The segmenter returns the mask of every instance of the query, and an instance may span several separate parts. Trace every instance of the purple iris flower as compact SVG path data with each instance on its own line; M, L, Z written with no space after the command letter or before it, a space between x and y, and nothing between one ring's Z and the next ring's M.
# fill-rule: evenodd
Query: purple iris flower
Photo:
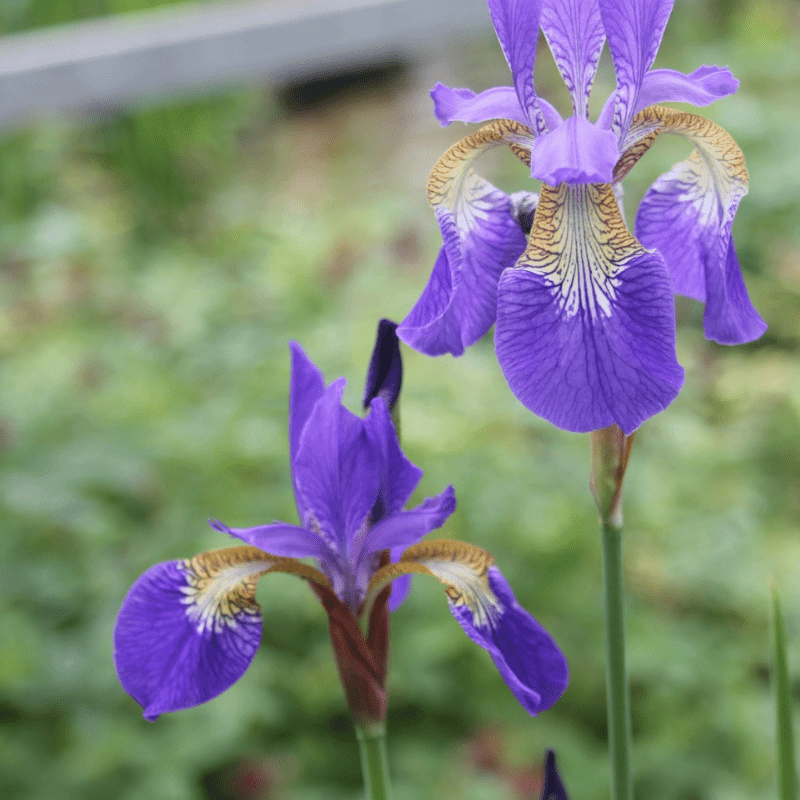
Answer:
M441 526L456 508L452 486L408 511L404 509L423 473L403 455L383 394L396 398L399 387L396 368L371 370L368 391L375 390L365 419L342 407L343 378L327 386L321 373L299 346L293 343L289 417L291 471L300 524L273 523L250 528L229 528L215 521L211 526L241 540L244 544L152 566L136 581L122 604L114 634L116 671L124 688L143 708L146 719L206 702L232 685L248 668L260 643L263 619L254 595L258 578L274 571L294 574L308 582L328 614L331 639L350 708L358 724L381 721L385 714L385 682L388 660L388 598L394 578L426 573L444 585L453 615L473 641L489 651L503 679L527 711L534 714L550 707L564 691L568 680L566 660L547 632L520 605L487 551L453 540L420 542L427 533Z
M402 340L428 355L460 354L495 325L496 354L511 389L526 407L563 429L584 432L618 424L627 435L677 397L685 376L675 354L675 292L704 302L705 336L722 344L740 344L759 337L767 327L748 299L731 234L735 211L749 184L742 151L725 131L702 117L661 106L662 101L706 105L737 90L738 82L726 68L704 65L690 74L652 67L674 0L488 0L496 32L512 72L514 86L491 88L479 94L438 84L431 93L440 123L494 121L452 146L433 167L427 191L442 231L443 245L425 291L397 331ZM627 230L620 205L622 179L662 132L685 137L695 147L690 156L654 182L637 211L634 236ZM476 156L501 144L509 147L542 183L541 193L505 194L471 170ZM573 114L566 119L535 90L533 72L540 26L571 94ZM618 84L593 123L589 118L589 96L604 42L608 41Z

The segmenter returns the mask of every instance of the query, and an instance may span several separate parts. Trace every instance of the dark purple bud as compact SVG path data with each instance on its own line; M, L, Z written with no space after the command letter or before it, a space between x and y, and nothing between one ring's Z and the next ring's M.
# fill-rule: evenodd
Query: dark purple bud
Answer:
M368 370L363 404L365 409L369 407L371 400L377 397L383 397L392 414L399 397L402 381L402 363L398 339L396 335L397 324L387 319L383 319L379 322L376 340Z
M545 778L542 796L542 800L569 800L568 796L558 772L554 751L548 750L546 755L545 768Z

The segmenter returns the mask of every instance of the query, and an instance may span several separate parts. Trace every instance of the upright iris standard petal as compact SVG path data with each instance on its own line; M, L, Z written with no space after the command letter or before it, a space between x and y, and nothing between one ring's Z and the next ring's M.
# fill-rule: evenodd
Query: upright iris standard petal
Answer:
M514 85L521 108L527 112L528 121L535 133L540 134L547 131L546 122L539 106L533 79L542 0L487 0L497 36L512 73Z
M376 500L380 483L379 456L365 431L364 422L341 405L341 398L345 382L341 380L331 384L314 407L304 428L294 465L298 491L310 516L302 522L324 538L333 549L343 554L349 552L351 538L367 520Z
M289 400L289 447L293 486L299 514L301 520L306 517L307 511L302 504L302 497L298 491L294 466L302 432L314 406L324 393L325 383L323 375L296 342L290 342L291 358L291 374Z
M560 72L569 90L575 115L588 119L589 98L605 37L597 0L544 0L541 21L541 26Z
M495 335L497 356L511 390L528 409L566 430L585 432L617 424L629 435L646 419L664 408L677 396L683 381L683 371L676 359L673 292L664 261L657 252L647 252L625 228L611 185L563 186L544 187L527 251L516 267L503 273L498 290L498 320Z
M372 527L386 517L400 511L408 501L419 483L423 473L418 467L409 461L401 449L397 433L386 404L383 398L375 398L370 403L368 416L364 422L365 433L378 456L378 496L370 516L370 520Z
M533 617L520 607L510 587L486 551L465 543L450 540L426 542L410 547L397 563L389 564L376 573L370 585L368 600L378 594L388 582L402 575L417 573L433 575L445 586L451 611L469 637L489 652L502 678L526 710L534 715L552 706L565 690L568 682L568 669L565 658L551 637Z
M612 125L612 130L622 139L635 112L638 94L647 73L654 61L675 0L599 0L601 16L615 67L617 83Z
M647 192L640 205L636 220L636 233L645 246L657 248L664 257L671 273L676 292L706 303L704 322L706 336L723 344L739 344L757 339L767 327L751 304L742 277L732 237L732 226L739 203L748 190L748 176L743 155L733 139L720 127L699 116L656 106L639 113L632 126L631 136L639 130L672 133L689 139L696 147L690 156L658 179Z
M136 581L123 602L114 631L114 655L118 676L124 688L144 709L145 718L153 720L163 713L192 707L216 696L233 684L247 669L260 643L262 625L259 607L255 600L256 577L275 566L278 559L254 548L238 547L206 553L189 560L161 563L148 570Z
M507 120L490 124L452 146L439 160L432 171L428 187L429 200L436 211L444 242L429 282L415 306L397 329L398 336L409 345L429 355L439 355L447 352L458 355L487 332L496 319L497 285L502 270L514 264L525 248L526 236L516 215L513 200L473 172L470 165L478 155L501 144L517 146L522 142L532 143L533 139L529 129Z

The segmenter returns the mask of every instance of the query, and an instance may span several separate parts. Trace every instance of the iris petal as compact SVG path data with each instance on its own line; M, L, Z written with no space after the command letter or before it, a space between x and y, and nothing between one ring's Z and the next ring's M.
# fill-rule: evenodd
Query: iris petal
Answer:
M511 121L505 120L490 124L452 146L439 160L432 171L428 187L429 199L436 211L444 242L430 279L419 300L397 330L399 338L411 346L429 355L440 355L446 352L458 355L487 332L495 320L497 283L502 270L513 265L524 250L526 237L517 218L511 198L477 175L471 168L474 158L492 148L504 144L521 151L532 145L533 137L528 129Z
M253 547L267 551L277 556L295 558L311 557L324 561L334 557L331 549L321 537L302 527L278 522L250 528L230 528L217 520L211 520L211 527L218 531L240 539Z
M605 38L597 0L545 0L542 11L541 26L560 72L569 90L575 115L588 118L588 100Z
M677 395L683 381L683 370L676 361L673 289L663 260L657 252L647 252L625 227L611 185L544 187L527 251L516 267L503 273L498 290L498 320L495 333L496 352L509 386L524 406L563 429L584 432L618 424L628 435L649 417L664 409Z
M706 106L737 91L739 82L727 68L703 65L688 75L671 69L650 70L644 77L633 112L637 113L649 106L666 102L683 102L698 106Z
M376 573L370 586L370 595L375 596L389 581L406 574L419 573L433 575L445 586L451 612L470 638L489 652L502 678L526 710L533 715L552 706L565 690L568 682L568 670L565 658L551 637L533 617L520 607L506 580L494 565L491 555L484 550L465 543L451 540L441 540L418 544L405 551L399 562L388 565Z
M434 102L435 116L443 127L457 121L468 123L478 123L498 119L512 119L524 125L528 124L527 114L520 106L514 87L495 87L477 94L466 88L452 88L438 82L430 94Z
M256 577L276 564L275 558L254 548L238 547L203 554L190 560L166 562L152 567L136 581L123 602L114 631L114 655L117 672L124 689L143 707L145 717L152 722L162 713L193 707L216 696L233 684L246 670L259 646L261 635L260 609L255 600Z
M572 184L585 183L607 183L611 181L614 167L619 157L619 150L616 137L611 131L599 128L582 117L573 116L550 132L536 139L531 150L531 175L547 184L556 185L565 181Z
M366 542L370 552L378 552L384 549L401 546L406 547L417 542L428 533L440 527L453 512L456 504L453 486L448 486L443 492L430 498L426 498L421 504L410 510L398 512L380 522L367 533Z
M502 610L485 622L470 604L457 598L450 597L451 611L471 639L488 650L501 676L517 699L530 714L534 715L549 708L560 698L567 686L569 677L566 659L545 629L519 605L509 585L498 569L492 565L487 572L488 587Z
M395 513L404 507L419 483L423 471L407 459L400 446L399 439L385 401L381 398L375 398L370 402L369 413L364 423L366 434L378 456L379 481L378 500L371 513L371 523L374 525L387 516Z
M612 129L621 139L627 129L634 114L638 94L646 74L654 61L675 0L599 0L600 10L615 68L617 81Z
M302 520L303 526L319 533L331 547L341 554L349 552L351 541L368 519L378 494L380 480L379 457L366 432L364 422L340 404L345 381L341 378L330 386L313 408L303 431L294 465L298 492L303 498L303 506L308 509L308 518Z
M307 511L302 505L302 497L298 491L294 465L303 429L314 406L324 393L325 383L323 375L308 357L300 345L290 341L291 363L290 395L289 406L289 430L290 460L293 484L300 519L305 519Z
M637 115L631 127L632 136L639 129L676 134L689 139L696 148L689 157L655 181L641 202L636 219L636 233L644 245L658 249L664 257L672 275L676 292L706 303L704 322L706 336L723 344L740 344L758 338L767 327L750 302L742 277L732 238L732 226L739 203L748 190L748 177L743 155L734 141L723 129L702 117L654 105Z
M541 0L487 0L497 36L512 73L513 81L521 108L526 111L529 123L537 134L545 133L547 129L544 117L539 107L533 79L542 3Z

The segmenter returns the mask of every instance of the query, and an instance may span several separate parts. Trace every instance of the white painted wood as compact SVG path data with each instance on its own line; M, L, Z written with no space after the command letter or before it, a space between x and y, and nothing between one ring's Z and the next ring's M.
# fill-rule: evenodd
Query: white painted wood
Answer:
M130 106L181 93L212 92L261 78L282 83L331 74L344 69L368 65L430 49L469 31L491 30L486 0L220 0L114 16L0 38L0 128L25 124L31 117L56 113L92 114Z

